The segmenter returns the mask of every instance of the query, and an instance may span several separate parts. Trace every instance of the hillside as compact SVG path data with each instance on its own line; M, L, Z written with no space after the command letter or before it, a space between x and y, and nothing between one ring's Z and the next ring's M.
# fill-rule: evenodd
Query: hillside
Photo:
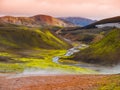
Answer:
M120 52L120 29L115 29L113 30L106 35L103 39L98 42L91 45L90 46L90 47L78 53L74 56L74 59L78 61L82 61L84 62L97 64L106 65L106 66L108 65L112 65L120 63L120 56L119 58Z
M0 27L0 48L38 48L53 49L65 49L69 48L70 45L63 40L59 38L59 37L48 30L41 30L38 28L31 28L19 26L18 27L14 27L10 26L12 27ZM9 26L12 24L8 25Z
M18 17L8 16L0 17L0 22L3 23L7 23L11 24L20 25L32 27L40 27L53 26L66 27L70 27L74 26L74 25L63 21L58 19L51 16L45 15L34 15L36 16L28 17Z
M105 34L109 32L111 29L112 28L101 28L87 29L76 29L76 27L74 28L64 28L57 31L56 33L62 36L63 37L68 39L74 42L75 41L89 44L94 42L98 41L103 38Z
M87 29L92 28L96 28L96 25L109 23L120 23L120 16L115 17L109 18L108 18L101 20L89 25L85 26L84 29L86 28Z
M55 56L63 55L66 51L66 49L68 49L72 47L69 43L66 42L61 38L52 32L46 29L32 28L24 26L18 26L10 24L1 24L2 27L0 27L0 73L14 72L23 72L25 69L30 68L37 68L41 69L46 68L60 68L60 65L56 65L56 64L52 62L52 58ZM64 68L66 67L61 67Z
M59 34L64 37L73 41L78 41L82 42L81 41L85 43L90 43L94 41L95 41L96 38L100 37L99 39L101 39L101 37L105 36L103 35L101 36L101 33L106 33L110 31L112 29L116 28L120 28L120 16L116 16L118 17L114 17L101 20L91 24L84 27L80 27L68 28L67 27L62 29L56 32Z
M72 23L76 25L77 26L85 26L95 22L97 21L89 19L88 18L76 17L60 17L59 19L67 21Z

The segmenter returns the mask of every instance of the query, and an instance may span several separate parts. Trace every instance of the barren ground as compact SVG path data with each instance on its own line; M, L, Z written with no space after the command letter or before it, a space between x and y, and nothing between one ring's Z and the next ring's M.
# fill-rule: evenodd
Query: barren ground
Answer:
M99 82L103 80L102 79L105 77L109 77L106 75L54 75L52 76L34 76L18 77L14 78L10 77L0 76L0 90L92 90L97 87Z

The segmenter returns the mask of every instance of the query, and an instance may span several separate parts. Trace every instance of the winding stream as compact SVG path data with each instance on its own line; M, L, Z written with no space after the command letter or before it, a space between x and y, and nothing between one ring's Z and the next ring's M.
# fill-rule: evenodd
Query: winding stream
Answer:
M89 45L82 44L78 45L80 46L74 47L68 50L66 54L63 56L70 56L74 54L75 53L80 51L80 49L85 48L89 47L87 46ZM52 59L53 62L59 64L59 61L60 57L58 56L54 57Z
M84 63L82 62L78 62L78 64L67 64L67 65L81 67L91 69L97 71L101 74L116 74L120 73L120 65L117 65L113 67L109 67L101 66L93 64ZM80 46L74 47L68 50L66 54L63 56L70 56L74 54L75 53L80 51L80 49L89 47L90 46L83 44L78 45ZM52 58L52 62L56 63L57 64L63 64L59 62L60 58L61 57L57 56Z

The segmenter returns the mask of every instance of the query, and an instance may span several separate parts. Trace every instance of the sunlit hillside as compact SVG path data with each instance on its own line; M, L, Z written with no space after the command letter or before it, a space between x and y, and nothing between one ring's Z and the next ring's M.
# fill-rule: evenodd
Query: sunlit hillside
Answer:
M96 43L90 45L90 47L85 49L86 50L81 51L80 53L76 54L75 59L75 60L80 61L91 63L97 64L108 65L112 65L120 63L120 56L119 58L120 50L120 31L119 29L115 29L113 30L106 35L103 39Z

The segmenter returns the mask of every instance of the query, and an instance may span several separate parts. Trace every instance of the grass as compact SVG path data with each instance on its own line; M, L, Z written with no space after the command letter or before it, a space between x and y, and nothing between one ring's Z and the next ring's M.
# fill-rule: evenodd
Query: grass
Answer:
M12 58L13 61L17 61L14 63L0 62L0 72L7 72L5 73L12 72L23 72L25 69L30 68L48 69L50 68L55 69L61 70L72 73L82 73L87 74L91 73L95 73L97 72L87 69L73 66L65 65L55 64L57 63L52 62L52 58L55 56L63 56L66 52L66 50L52 50L41 49L41 50L22 51L24 52L21 51L19 53L23 52L22 53L22 54L18 54L20 55L12 53L12 55L9 54L11 53L7 53L1 54L1 56L5 56L11 58ZM23 53L24 53L24 57L23 58Z
M102 82L99 82L98 86L99 85L97 89L98 90L120 90L120 75L112 75L112 76L104 78Z
M69 44L63 40L61 39L56 35L56 36L51 32L48 30L41 30L38 28L31 28L20 26L22 27L0 27L0 44L1 48L5 48L6 50L6 48L19 49L17 48L24 49L32 49L37 48L52 49L67 49L71 47L70 44Z
M58 69L68 71L72 73L95 73L97 72L87 69L73 66L56 64L57 63L52 62L52 58L56 56L62 56L66 53L66 49L70 48L72 46L59 37L52 32L48 30L41 30L38 28L31 28L23 26L17 26L7 25L7 27L3 25L4 26L0 27L0 72L6 73L11 72L19 73L24 71L25 69L32 68L46 69L47 68Z
M119 58L120 52L120 31L119 29L115 29L110 32L101 40L100 41L93 44L90 44L92 45L88 48L84 50L77 54L76 53L75 59L79 61L79 60L82 61L90 63L92 63L106 65L111 65L118 64L120 61L120 56Z

